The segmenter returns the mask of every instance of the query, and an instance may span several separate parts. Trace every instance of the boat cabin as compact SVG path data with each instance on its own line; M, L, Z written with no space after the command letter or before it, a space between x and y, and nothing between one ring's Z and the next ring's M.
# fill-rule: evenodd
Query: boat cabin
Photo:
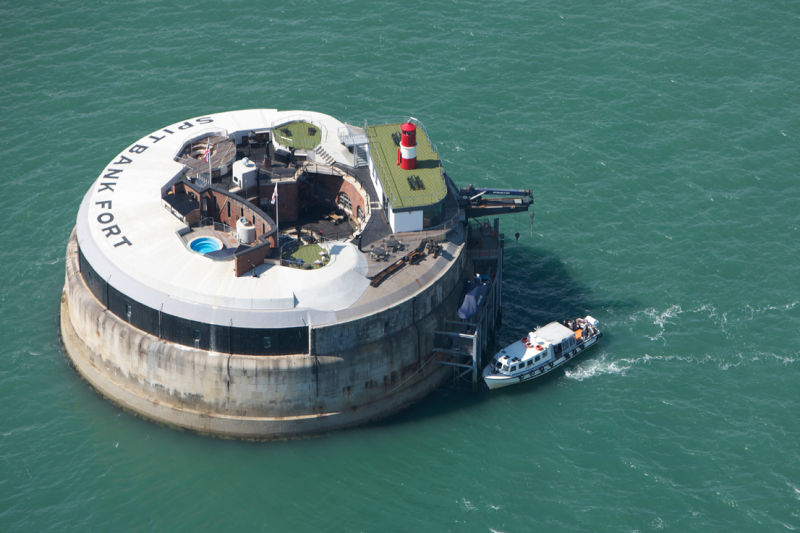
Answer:
M575 332L560 323L554 322L536 330L521 340L514 343L502 350L495 356L494 365L494 372L505 374L514 374L530 370L558 359L564 354L568 353L576 347L577 342Z

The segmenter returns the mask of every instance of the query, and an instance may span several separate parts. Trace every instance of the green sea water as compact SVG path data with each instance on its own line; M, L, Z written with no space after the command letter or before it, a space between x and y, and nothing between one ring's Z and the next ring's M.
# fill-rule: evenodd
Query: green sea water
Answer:
M800 529L800 179L800 4L795 1L566 1L246 2L236 1L176 3L133 1L4 3L0 26L0 162L5 218L0 234L0 531L794 531ZM58 337L58 306L64 275L64 251L82 196L109 160L138 138L181 119L219 111L256 107L317 110L357 125L417 117L423 121L451 177L460 185L530 187L536 196L533 230L526 215L503 217L507 242L502 343L548 320L589 312L601 321L606 337L573 368L541 383L489 394L448 387L386 422L300 441L253 443L206 438L148 423L103 401L69 366Z

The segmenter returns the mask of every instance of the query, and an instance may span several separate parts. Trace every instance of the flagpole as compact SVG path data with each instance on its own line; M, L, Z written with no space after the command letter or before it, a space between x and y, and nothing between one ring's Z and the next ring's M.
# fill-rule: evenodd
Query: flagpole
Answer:
M207 140L207 144L203 154L203 158L208 162L209 176L208 183L207 181L207 186L211 186L212 181L211 166L211 155L210 136Z
M275 213L276 217L276 229L277 235L276 237L278 245L280 249L279 238L280 235L279 230L279 201L278 188L278 184L276 181L275 185L275 189L276 209Z
M279 250L279 256L280 254L280 244L279 240L280 236L279 227L279 207L278 182L276 181L274 185L274 188L272 196L271 203L275 205L276 236L276 246Z

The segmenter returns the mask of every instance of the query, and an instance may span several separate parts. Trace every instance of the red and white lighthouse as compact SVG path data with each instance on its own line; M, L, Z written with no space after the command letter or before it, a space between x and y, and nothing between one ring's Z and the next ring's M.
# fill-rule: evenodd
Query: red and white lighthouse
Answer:
M398 151L398 159L397 163L402 169L406 170L415 169L417 165L416 152L416 125L406 122L401 125L401 142Z

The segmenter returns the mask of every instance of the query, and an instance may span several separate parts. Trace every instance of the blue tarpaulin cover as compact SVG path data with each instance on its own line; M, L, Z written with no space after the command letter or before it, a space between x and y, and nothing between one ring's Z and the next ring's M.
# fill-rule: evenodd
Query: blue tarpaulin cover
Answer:
M482 284L471 290L466 294L462 303L458 311L458 316L462 319L467 319L473 316L477 311L484 297L488 290L488 285Z

